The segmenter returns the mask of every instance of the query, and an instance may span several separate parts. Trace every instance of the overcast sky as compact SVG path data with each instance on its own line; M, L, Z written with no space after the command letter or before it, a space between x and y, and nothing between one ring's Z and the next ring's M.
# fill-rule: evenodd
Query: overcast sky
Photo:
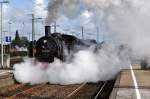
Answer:
M44 18L41 20L36 21L35 25L36 37L37 38L42 37L40 36L44 35L44 31L45 19L47 15L47 11L48 1L50 0L9 0L9 4L5 4L3 7L3 20L4 27L3 25L3 30L8 31L6 34L6 35L10 35L13 37L14 37L15 31L18 30L19 30L19 34L22 36L27 36L31 41L31 15L28 14L34 13L36 18ZM92 39L96 39L96 29L94 25L93 24L93 20L91 23L91 18L93 17L93 13L90 12L81 8L82 12L80 16L76 18L72 19L70 19L64 16L60 16L62 17L58 18L57 23L59 26L57 31L60 32L67 33L69 30L69 34L71 32L75 32L78 37L81 37L81 25L83 25L85 29L85 38ZM100 34L100 38L102 38L101 35L103 34ZM0 1L4 1L2 0L0 0ZM7 24L10 23L12 24ZM9 32L10 31L12 32Z

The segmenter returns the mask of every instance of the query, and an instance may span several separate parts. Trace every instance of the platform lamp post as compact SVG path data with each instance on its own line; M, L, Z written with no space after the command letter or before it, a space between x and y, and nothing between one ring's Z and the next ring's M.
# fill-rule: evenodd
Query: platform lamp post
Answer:
M3 31L4 35L4 39L3 46L4 47L3 51L4 55L6 52L5 41L6 37L5 39L6 35L6 33L9 31Z
M9 34L12 39L12 37L11 34L12 36L11 30L11 26L12 22L10 21L8 22L9 26ZM10 41L9 48L9 53L11 50L11 43Z
M2 13L3 9L3 4L5 3L9 3L9 1L2 1L0 2L1 8L1 69L3 66L3 29L2 31L3 25L3 14L2 16L3 12Z

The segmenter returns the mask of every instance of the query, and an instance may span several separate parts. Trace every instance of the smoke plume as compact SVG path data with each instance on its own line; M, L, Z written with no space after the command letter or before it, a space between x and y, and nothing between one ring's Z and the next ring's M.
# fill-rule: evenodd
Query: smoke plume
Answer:
M105 80L112 79L120 70L124 68L128 68L129 64L135 60L140 60L144 58L150 59L150 20L149 21L150 13L149 15L150 9L149 0L50 0L48 8L47 23L50 24L58 19L62 14L69 18L75 18L81 15L82 9L81 5L85 7L89 11L95 15L91 20L96 20L98 26L102 26L101 27L102 32L110 38L113 44L104 44L99 50L96 54L90 49L80 51L74 54L74 57L70 63L70 61L62 62L56 58L53 63L49 64L47 69L44 68L42 63L38 63L34 64L32 61L28 60L21 64L17 64L14 66L15 70L14 74L17 80L22 83L28 83L35 84L48 82L52 83L61 84L69 84L87 82L96 82L100 80Z
M64 15L69 18L75 18L80 15L81 15L81 11L83 10L81 5L84 5L85 9L90 11L90 12L95 14L95 18L93 16L91 20L96 20L97 24L96 25L100 26L102 32L106 35L117 45L124 45L128 47L132 52L133 57L140 59L146 57L150 58L150 46L149 48L150 42L150 33L149 35L150 27L149 29L150 23L149 19L150 15L149 13L150 11L150 4L149 6L150 1L148 0L91 0L51 0L49 4L49 6L47 22L51 24L53 21L51 20L55 20L62 15Z

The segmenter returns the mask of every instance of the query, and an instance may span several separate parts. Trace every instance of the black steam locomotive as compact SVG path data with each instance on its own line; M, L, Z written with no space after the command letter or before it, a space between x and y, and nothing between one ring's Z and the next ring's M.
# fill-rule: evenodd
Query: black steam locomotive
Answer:
M77 51L83 47L83 46L86 47L90 46L92 44L96 44L96 41L92 40L87 40L91 43L84 43L84 41L79 39L74 36L65 34L55 33L51 34L51 30L50 26L45 26L45 36L41 37L37 42L31 42L29 46L29 56L32 57L34 56L38 61L43 62L53 62L54 60L54 58L59 58L60 60L65 61L66 59L66 54L70 54L76 51Z

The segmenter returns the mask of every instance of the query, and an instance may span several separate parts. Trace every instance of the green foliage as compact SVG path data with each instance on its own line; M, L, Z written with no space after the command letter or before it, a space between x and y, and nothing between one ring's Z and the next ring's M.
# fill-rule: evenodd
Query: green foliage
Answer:
M27 47L29 43L29 42L27 38L28 37L21 37L21 43L22 47Z
M27 38L28 37L20 37L18 31L19 30L16 30L15 39L13 39L11 45L12 43L12 46L25 47L29 46L28 45L28 41L29 42Z

